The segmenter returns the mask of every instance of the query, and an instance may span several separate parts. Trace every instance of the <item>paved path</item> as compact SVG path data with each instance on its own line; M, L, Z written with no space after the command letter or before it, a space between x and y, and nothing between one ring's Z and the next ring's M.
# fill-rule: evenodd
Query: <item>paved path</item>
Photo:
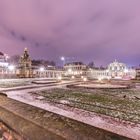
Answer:
M54 87L60 85L65 85L65 86L69 84L72 84L80 82L78 81L63 81L61 82L55 83L53 83L49 84L51 83L45 84L33 84L24 86L20 86L7 88L1 88L0 91L1 92L18 91L19 90L20 91L24 90L28 91L30 89L36 89L45 87L49 87L53 86Z

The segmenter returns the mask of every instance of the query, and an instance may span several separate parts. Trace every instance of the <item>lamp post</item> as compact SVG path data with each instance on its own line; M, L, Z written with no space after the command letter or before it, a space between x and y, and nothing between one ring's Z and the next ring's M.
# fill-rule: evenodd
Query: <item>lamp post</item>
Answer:
M63 61L63 67L65 64L65 57L63 55L61 58L62 63Z

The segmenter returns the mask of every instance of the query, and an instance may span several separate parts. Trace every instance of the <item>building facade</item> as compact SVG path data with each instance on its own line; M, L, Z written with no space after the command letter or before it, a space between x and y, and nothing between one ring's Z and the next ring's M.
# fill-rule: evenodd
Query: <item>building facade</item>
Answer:
M34 77L33 72L32 66L32 62L30 58L30 56L28 52L28 49L26 48L25 47L24 52L19 61L19 66L17 75L19 76L17 77L24 78L30 78Z
M123 63L121 63L115 60L114 62L110 63L106 69L91 69L89 70L87 76L89 77L87 78L96 79L100 79L98 80L105 79L127 79L125 80L134 79L136 76L136 71L133 69L129 68Z
M82 75L86 75L87 70L87 66L81 62L71 62L73 63L68 63L64 65L65 76L77 76L77 77Z
M136 79L139 80L140 80L140 68L136 68Z
M7 61L7 57L9 57L5 54L1 52L0 53L0 78L9 77L9 74L11 74L11 70L9 68L9 63Z
M23 55L21 57L19 62L19 66L16 71L16 75L21 78L51 78L55 79L59 77L63 77L61 76L64 75L64 71L62 70L58 70L53 67L47 66L49 67L44 67L32 66L32 62L27 48L25 48L24 51Z
M43 78L51 78L56 79L62 77L86 77L89 79L127 79L125 80L133 79L136 77L138 79L140 79L140 69L137 69L135 70L127 67L126 64L118 62L116 60L108 65L107 68L103 69L97 68L99 69L89 68L84 64L81 62L74 62L65 64L63 69L56 69L54 66L53 68L49 66L49 67L32 66L32 62L27 48L26 49L25 47L24 52L19 61L19 66L15 67L9 64L8 63L6 60L6 56L2 53L0 53L0 77L3 78L34 78L38 77Z

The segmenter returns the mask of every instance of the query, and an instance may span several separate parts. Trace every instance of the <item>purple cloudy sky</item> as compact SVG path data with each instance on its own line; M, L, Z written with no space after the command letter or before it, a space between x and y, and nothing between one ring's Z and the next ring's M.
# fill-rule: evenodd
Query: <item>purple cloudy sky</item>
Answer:
M58 60L60 56L74 57L76 60L80 60L85 62L94 61L96 65L106 64L115 59L117 59L130 65L138 65L140 57L140 0L0 0L0 51L7 53L10 55L17 54L21 54L24 47L28 47L30 51L32 58L42 58Z

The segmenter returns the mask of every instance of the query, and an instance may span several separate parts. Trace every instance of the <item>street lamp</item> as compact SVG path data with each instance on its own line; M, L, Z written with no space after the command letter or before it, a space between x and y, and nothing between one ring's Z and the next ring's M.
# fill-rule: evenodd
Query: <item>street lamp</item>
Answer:
M63 62L65 59L65 57L62 56L61 59Z
M65 57L63 55L61 58L62 63L63 61L63 67L65 64Z

